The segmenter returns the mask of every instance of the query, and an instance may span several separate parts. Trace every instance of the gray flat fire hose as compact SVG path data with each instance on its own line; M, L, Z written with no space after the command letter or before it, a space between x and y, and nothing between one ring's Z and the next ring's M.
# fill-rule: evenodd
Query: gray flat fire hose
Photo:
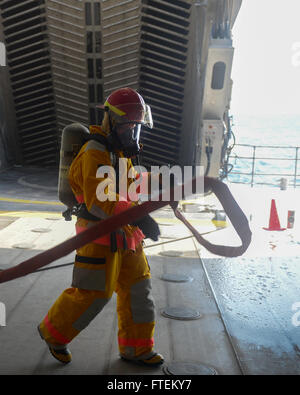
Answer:
M239 237L242 242L241 246L233 246L215 245L203 238L198 232L186 219L183 215L177 208L177 202L171 204L175 215L179 220L183 222L192 233L198 242L202 245L209 251L214 254L226 257L236 257L241 255L246 251L250 244L252 235L247 218L235 200L227 186L222 182L216 179L204 177L204 182L207 187L210 187L215 194L232 224Z

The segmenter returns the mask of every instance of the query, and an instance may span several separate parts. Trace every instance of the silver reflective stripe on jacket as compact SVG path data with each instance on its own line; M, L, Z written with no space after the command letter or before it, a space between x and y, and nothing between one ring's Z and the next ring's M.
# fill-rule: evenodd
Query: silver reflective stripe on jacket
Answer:
M149 323L155 321L155 308L154 301L151 294L151 279L145 279L131 286L130 292L131 298L131 302L132 318L135 323Z

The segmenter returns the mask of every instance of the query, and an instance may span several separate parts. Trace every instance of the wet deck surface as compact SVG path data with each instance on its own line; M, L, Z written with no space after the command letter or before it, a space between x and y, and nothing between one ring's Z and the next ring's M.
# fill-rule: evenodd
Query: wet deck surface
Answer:
M72 364L63 367L53 359L37 333L36 327L51 305L64 289L70 286L72 270L71 265L35 273L0 285L0 301L6 304L6 327L0 327L0 374L45 374L152 375L165 375L165 368L173 362L190 362L214 368L220 375L289 374L300 374L300 319L297 314L300 310L299 280L300 276L300 234L296 215L295 228L282 232L269 232L262 230L269 218L270 197L276 197L280 218L284 221L286 209L285 204L289 209L298 195L271 191L270 195L261 190L250 196L251 191L232 187L234 195L251 220L251 227L254 235L252 244L243 257L227 259L214 256L206 251L191 238L180 241L175 240L189 235L189 231L176 220L169 209L160 210L153 215L159 222L162 234L158 243L147 243L145 250L152 270L154 299L156 303L157 323L155 338L155 348L165 356L165 366L151 370L121 361L118 354L117 341L117 321L114 297L101 313L70 345L73 356ZM11 267L49 248L74 235L74 222L65 222L59 214L64 206L58 204L55 185L57 181L56 173L49 171L46 179L40 170L17 168L0 173L0 269ZM201 232L213 231L206 237L215 243L230 244L235 243L235 236L230 226L218 230L211 222L216 201L211 195L200 202L205 212L191 212L185 214ZM187 308L201 314L201 318L190 320L169 319L162 314L166 307ZM187 274L193 281L181 283L168 282L162 279L162 274ZM46 268L73 262L73 253Z
M243 374L253 374L257 375L264 374L300 374L300 326L293 326L293 317L296 313L291 308L299 299L300 257L286 258L282 257L274 258L248 258L224 260L216 259L203 260L209 278L213 287L217 302L241 366ZM297 309L299 311L300 303Z

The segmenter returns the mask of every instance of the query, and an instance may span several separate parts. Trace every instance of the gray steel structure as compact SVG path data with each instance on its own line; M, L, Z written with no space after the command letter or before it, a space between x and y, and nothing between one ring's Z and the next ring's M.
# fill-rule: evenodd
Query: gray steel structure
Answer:
M94 107L115 89L126 86L138 89L152 109L154 121L154 130L145 129L143 133L143 145L142 164L147 165L177 164L182 165L203 163L203 141L202 122L209 104L213 109L215 101L208 103L204 99L209 96L206 92L209 49L214 39L231 48L231 30L241 4L241 0L106 0L99 1L66 0L1 0L0 5L2 22L1 27L7 52L7 65L14 104L18 145L20 153L15 160L22 164L38 166L55 166L59 159L59 146L62 129L69 123L80 122L86 125L101 122L102 113ZM223 98L217 112L210 111L208 119L226 121L229 106L231 82L229 62L226 72L225 85L217 88L216 94L221 94ZM220 78L224 80L224 70L217 70L212 79ZM3 133L14 133L12 129Z

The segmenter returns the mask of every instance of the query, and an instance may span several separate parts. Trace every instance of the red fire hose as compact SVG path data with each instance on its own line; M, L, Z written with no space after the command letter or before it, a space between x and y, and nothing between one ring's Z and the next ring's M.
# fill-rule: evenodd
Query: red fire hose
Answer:
M209 188L215 193L242 242L241 246L235 247L219 245L215 245L205 240L177 209L177 202L172 199L169 201L162 201L160 194L157 201L152 200L133 207L119 214L102 221L98 224L52 248L41 253L13 267L0 272L0 284L26 275L64 256L86 244L100 237L110 233L123 226L169 204L171 205L177 218L181 220L189 229L200 244L214 254L227 257L234 257L242 255L247 249L251 241L251 233L247 219L243 212L233 197L227 186L223 183L212 178L204 177L205 186ZM170 196L174 196L181 188L183 192L187 185L174 187L170 191ZM196 178L191 181L194 190L195 190Z

